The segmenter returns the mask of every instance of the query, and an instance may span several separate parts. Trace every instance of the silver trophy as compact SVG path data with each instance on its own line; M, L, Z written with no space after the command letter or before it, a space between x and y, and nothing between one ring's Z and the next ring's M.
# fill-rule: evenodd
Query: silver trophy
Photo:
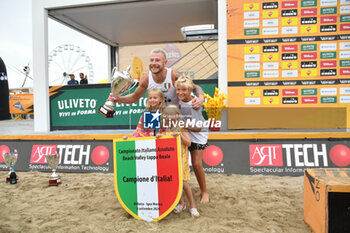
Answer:
M116 67L114 67L112 71L111 86L111 92L113 96L119 96L130 90L137 85L138 81L132 78L129 72L131 67L132 66L128 66L127 70L121 72L116 69ZM100 106L98 112L102 115L107 118L111 118L113 117L115 112L114 109L114 105L115 105L113 101L107 100L104 105Z
M56 169L59 163L59 154L49 154L51 155L46 155L46 159L47 163L52 170L53 172L50 177L49 184L49 186L57 186L62 183L60 178L58 174L56 173Z
M5 163L10 169L10 171L7 178L6 179L6 183L10 182L10 184L16 184L18 179L18 177L15 172L14 167L15 164L17 160L18 155L17 150L13 150L15 151L11 153L4 153L3 156Z

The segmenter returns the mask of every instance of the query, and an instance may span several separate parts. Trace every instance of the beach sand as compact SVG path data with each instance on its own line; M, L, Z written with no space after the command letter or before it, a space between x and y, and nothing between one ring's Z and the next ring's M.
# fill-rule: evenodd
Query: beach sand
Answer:
M237 175L207 174L207 184L211 197L211 202L207 204L199 204L199 197L194 197L201 216L195 219L191 218L187 210L179 214L171 213L159 222L148 222L137 220L128 214L118 202L114 187L114 175L91 173L86 174L66 173L60 173L64 185L57 187L48 187L48 180L51 173L37 172L17 172L20 178L16 185L6 184L5 179L8 172L0 171L0 232L138 232L275 232L312 232L303 221L303 177L286 177L255 175ZM190 185L193 191L197 192L198 188L195 176L191 173Z

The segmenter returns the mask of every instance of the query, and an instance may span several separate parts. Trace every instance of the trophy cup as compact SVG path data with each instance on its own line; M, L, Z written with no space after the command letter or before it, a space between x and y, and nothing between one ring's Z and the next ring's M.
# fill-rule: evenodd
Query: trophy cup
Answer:
M49 184L49 186L59 186L57 185L62 184L60 177L57 175L56 170L57 167L59 162L59 154L52 154L50 155L46 155L46 159L47 163L52 170L53 172L50 177Z
M119 96L130 90L134 87L135 87L138 82L138 81L132 78L129 72L131 67L132 66L129 66L126 71L122 71L122 72L118 71L115 66L112 71L111 86L111 93L115 96ZM113 101L107 100L104 105L100 106L99 110L98 111L101 115L107 118L113 118L115 112L114 109L114 105L115 105Z
M6 179L6 183L10 182L10 184L16 184L18 179L18 177L15 172L14 167L15 164L17 160L18 155L17 150L13 150L15 151L11 153L4 153L3 156L5 163L10 169L10 171L7 178Z

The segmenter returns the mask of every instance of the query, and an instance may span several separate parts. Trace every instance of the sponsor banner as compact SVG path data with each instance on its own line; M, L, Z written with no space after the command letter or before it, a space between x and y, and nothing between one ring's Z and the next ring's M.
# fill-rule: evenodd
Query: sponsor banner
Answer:
M317 102L317 97L302 97L302 103L305 104L316 104Z
M293 69L298 69L298 62L294 61L285 61L287 62L282 62L282 69L290 69L295 70Z
M340 17L340 22L350 22L350 15L343 15L341 16Z
M350 95L350 87L341 87L340 90L340 95Z
M317 49L317 44L302 44L301 47L301 51L316 51Z
M244 61L247 62L255 62L260 61L260 54L248 54L244 56Z
M321 97L321 103L337 103L337 97L335 96L330 96L326 97Z
M340 67L350 67L350 60L340 60Z
M244 104L247 105L256 105L261 103L261 102L260 98L245 98L245 100Z
M282 45L282 52L297 52L298 50L298 45Z
M278 32L278 27L274 27L276 28L263 28L263 30L262 34L265 35L277 35L279 31Z
M321 52L320 57L322 59L332 59L336 58L336 52Z
M107 98L110 92L110 84L91 84L87 85L80 85L54 86L50 87L50 122L51 130L91 129L128 129L137 125L141 115L145 108L147 100L147 95L145 94L136 102L132 104L126 104L116 103L114 108L115 113L113 118L106 118L97 112L100 106L105 104ZM212 95L214 94L217 80L213 80L214 82L208 81L210 82L196 83L201 87L205 93ZM135 88L133 88L129 93L134 92Z
M283 97L282 99L282 103L285 104L298 104L298 97Z
M266 19L264 20L263 21L263 27L277 27L278 25L279 20L277 19Z
M340 96L340 103L350 103L350 96Z
M297 96L298 94L298 89L283 89L282 92L283 92L283 96Z
M298 27L282 27L282 34L294 34L298 33Z
M223 153L223 158L219 162L215 163L217 165L211 167L214 170L222 169L223 173L248 174L253 174L299 176L303 175L304 169L311 168L336 168L343 167L350 168L349 160L350 154L350 139L334 139L331 141L326 138L324 139L289 139L285 140L277 139L267 139L256 142L249 140L210 140L208 144L213 145L218 149L211 153L219 154ZM207 164L203 163L205 167L210 168Z
M283 25L281 26L298 26L298 18L292 17L288 17L286 18L282 18L281 24Z
M245 74L245 78L259 78L260 76L260 71L246 71Z
M298 6L298 1L286 1L282 2L282 8L297 8Z
M317 6L317 0L301 0L301 7L313 7Z
M261 16L260 15L259 11L254 11L256 12L244 12L244 19L257 19Z
M282 70L282 77L286 77L284 78L291 77L298 77L298 70Z
M323 95L337 95L337 88L321 88L320 90L320 94Z
M9 112L12 114L33 114L33 94L11 94L9 100Z
M86 173L90 172L107 173L113 172L113 160L112 156L113 152L112 147L112 141L102 140L97 141L95 140L88 141L64 140L46 141L44 140L32 141L22 140L24 141L7 140L5 141L0 141L0 148L8 148L10 152L17 148L18 153L18 157L15 169L19 171L51 171L46 161L45 155L57 153L60 155L59 164L57 170L59 172L77 172ZM0 170L7 170L6 166L4 167L0 166Z
M337 22L337 16L324 16L322 17L321 18L321 22L322 24L335 23Z
M305 9L302 9L301 12L301 16L317 16L317 8L309 8Z
M244 27L247 28L254 28L259 27L259 20L246 20L248 21L244 21Z
M337 7L328 7L326 8L321 8L321 15L337 14Z
M245 96L248 97L259 97L260 95L260 90L258 89L253 90L255 89L248 89L250 90L245 90Z
M263 104L270 105L279 104L279 97L264 97L263 100Z
M317 89L315 88L312 88L308 89L302 89L302 95L317 95Z

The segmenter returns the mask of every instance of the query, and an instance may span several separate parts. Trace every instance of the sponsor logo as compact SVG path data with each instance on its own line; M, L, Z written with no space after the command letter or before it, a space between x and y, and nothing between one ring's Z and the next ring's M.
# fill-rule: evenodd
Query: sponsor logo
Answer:
M262 16L264 18L277 18L278 16L278 12L280 11L276 10L265 10L267 11L263 11Z
M249 145L250 163L251 166L283 166L283 158L282 149L281 145L267 144L269 145L251 145L253 144Z
M340 9L340 14L346 14L350 13L350 6L341 6Z
M259 35L260 34L260 30L257 28L255 29L244 29L244 35L246 36Z
M321 8L321 15L336 14L337 14L337 7L330 7L326 8Z
M336 61L334 60L330 60L328 61L321 61L321 68L334 67L336 67Z
M350 15L343 15L341 16L340 17L340 22L350 22Z
M337 43L328 43L324 44L320 44L320 50L323 51L327 51L336 50L337 48Z
M289 96L298 95L298 89L283 89L283 96Z
M12 106L22 111L24 111L24 109L21 103L22 102L18 102L16 103Z
M278 49L278 45L274 46L263 46L263 53L278 52L279 50Z
M337 103L337 97L335 96L332 96L328 97L321 97L321 103Z
M279 97L264 97L263 100L263 104L271 105L272 104L279 104Z
M327 150L326 144L319 144L321 145L313 144L249 144L250 164L252 166L284 166L283 161L285 161L287 167L319 167L323 165L324 167L328 167L328 163Z
M343 31L349 31L350 29L350 24L341 24L340 26L340 30Z
M315 0L302 0L301 3L301 7L312 7L317 6L317 1Z
M261 103L261 102L260 98L245 98L245 105L256 105Z
M316 51L317 49L317 44L302 44L301 47L301 51Z
M336 32L337 30L337 25L321 25L320 27L320 31L323 32Z
M302 89L302 95L317 95L317 89L316 88L314 89Z
M305 104L316 104L317 102L317 97L302 97L302 103Z
M337 0L321 0L320 2L321 6L336 6L337 4Z
M306 18L301 18L301 24L317 24L317 18L315 17L310 17Z
M297 52L298 50L298 46L296 45L282 45L282 52Z
M284 1L286 2L282 2L282 8L296 8L298 5L298 1Z
M339 88L339 91L341 95L350 95L350 87L343 87Z
M317 69L304 69L302 70L301 71L301 76L304 77L313 77L317 76Z
M336 52L321 52L320 56L321 54L321 59L335 59L336 57Z
M282 55L282 60L297 60L298 58L298 54L296 53L285 53L283 54Z
M244 66L245 70L259 70L260 68L260 63L245 63Z
M250 28L259 27L259 20L248 20L244 21L244 28Z
M146 129L159 129L161 124L159 123L161 122L160 119L161 113L158 111L154 112L150 112L146 111L143 114L143 127Z
M350 60L340 60L340 67L350 67Z
M277 89L264 89L263 91L263 95L266 96L279 96L279 90Z
M339 58L350 58L350 51L340 51L340 55Z
M245 54L260 53L260 46L245 46L244 48L244 52Z
M266 20L263 20L263 27L273 27L278 26L278 24L279 20L277 19L270 19Z
M279 71L263 71L263 77L266 78L277 78L279 75Z
M341 42L339 48L340 46L340 50L346 50L350 49L350 43L348 42Z
M282 70L282 77L298 77L298 70Z
M246 71L245 74L245 78L259 78L260 76L260 71Z
M317 52L312 52L310 53L301 53L301 59L305 60L316 59L317 59Z
M337 95L337 88L321 88L320 93L322 95Z
M256 19L260 17L260 12L258 11L254 11L256 12L244 12L244 19Z
M301 62L301 68L317 68L317 61L308 61L306 62Z
M294 34L298 33L298 27L282 27L282 34Z
M263 63L263 69L278 69L279 67L279 63L277 62L265 62L267 63Z
M322 17L321 18L321 22L322 24L335 23L337 22L337 16L324 16Z
M317 31L317 26L315 25L303 25L301 26L300 27L301 33L316 33Z
M45 155L50 154L58 153L60 155L59 164L68 165L89 165L90 151L90 145L33 145L31 157L30 162L32 164L45 164L46 160Z
M260 54L248 54L244 56L245 60L245 62L253 62L260 61Z
M249 90L245 90L245 96L248 97L259 97L260 95L260 90L256 89L255 90L247 89Z
M298 11L297 9L294 9L290 10L282 10L281 15L283 17L289 17L298 16Z
M350 103L350 96L340 96L340 103Z
M309 8L307 9L302 9L301 12L301 16L313 16L315 15L316 17L317 13L317 8Z
M267 9L278 9L278 2L270 2L266 3L263 3L262 5L262 9L266 10Z
M336 76L337 74L337 70L335 69L321 69L320 74L322 76Z
M350 75L350 69L348 68L341 68L340 71L340 75Z
M275 28L263 28L263 33L261 34L266 35L274 35L278 34L278 29L277 27Z
M298 24L298 18L294 17L289 17L287 18L282 18L282 26L297 26Z
M298 97L283 97L282 99L282 103L285 104L298 104Z
M340 0L340 5L343 5L350 4L350 0Z
M259 4L260 3L246 3L248 4L244 4L244 11L256 11L260 9Z
M287 62L282 62L282 69L297 69L298 67L298 62L294 61L285 61Z
M263 61L278 61L278 54L274 53L264 53L263 56Z

